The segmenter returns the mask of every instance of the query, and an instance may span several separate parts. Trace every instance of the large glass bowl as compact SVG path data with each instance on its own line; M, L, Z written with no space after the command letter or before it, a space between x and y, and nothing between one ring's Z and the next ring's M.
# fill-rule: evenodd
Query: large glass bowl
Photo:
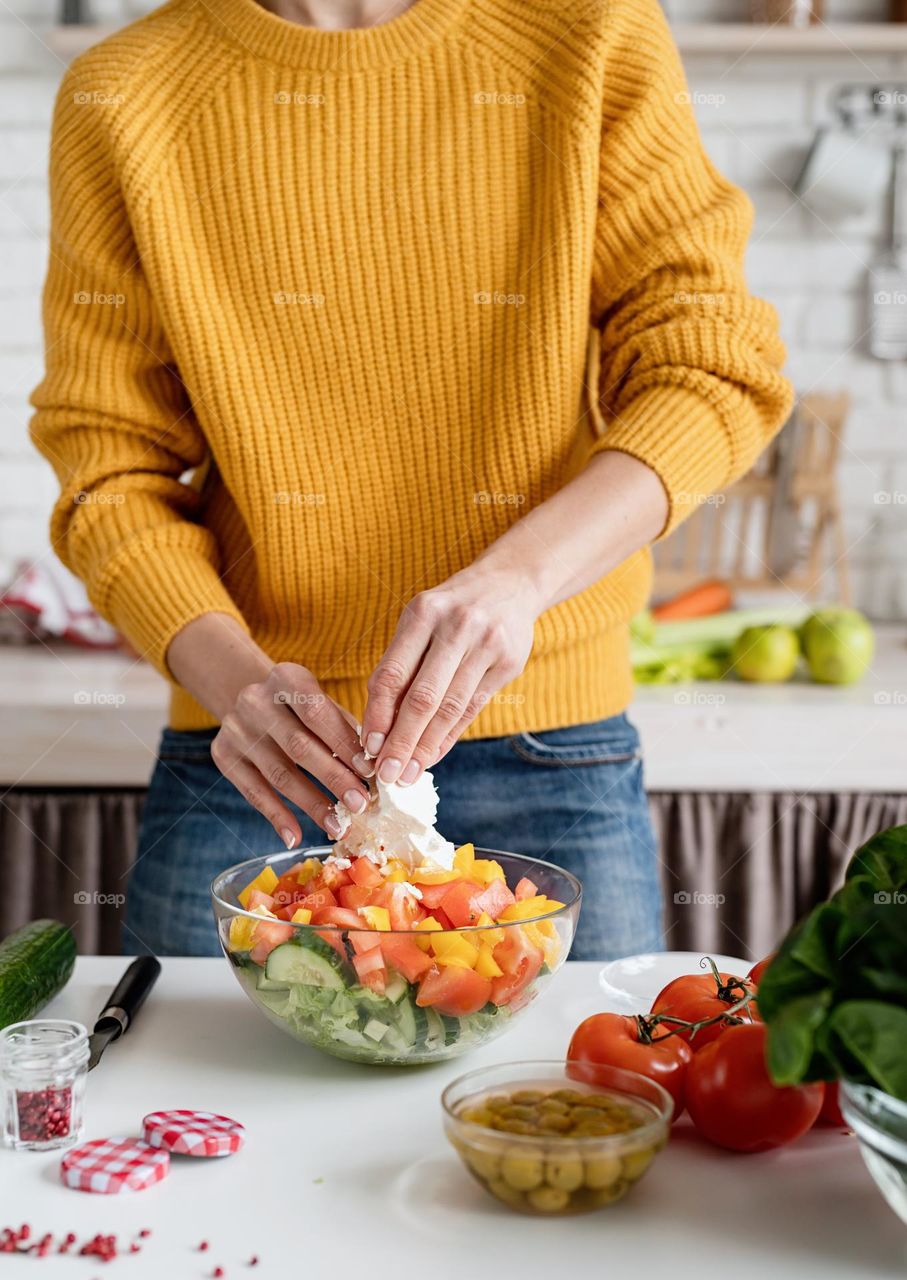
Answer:
M245 993L267 1018L291 1036L336 1057L370 1064L415 1065L453 1058L501 1036L547 986L568 955L576 927L582 891L579 880L558 866L511 853L476 848L476 856L498 861L511 888L528 876L548 899L563 905L546 914L517 922L444 931L447 939L459 934L474 946L486 943L505 965L504 977L458 983L451 977L452 994L428 1002L420 996L420 981L409 981L402 969L408 969L416 934L393 931L380 933L389 975L384 995L359 984L352 962L364 931L325 925L283 923L244 910L237 895L268 866L279 877L302 858L325 858L332 852L330 846L251 859L230 868L212 881L212 902L222 949ZM247 931L234 923L247 918L268 941L258 954L278 937L279 943L260 964L253 956L257 948L238 947L230 942ZM439 978L449 971L436 965L434 972ZM394 949L398 947L400 969L395 966Z
M907 1104L875 1088L843 1080L840 1087L840 1106L846 1121L856 1134L864 1161L879 1189L894 1212L907 1224Z

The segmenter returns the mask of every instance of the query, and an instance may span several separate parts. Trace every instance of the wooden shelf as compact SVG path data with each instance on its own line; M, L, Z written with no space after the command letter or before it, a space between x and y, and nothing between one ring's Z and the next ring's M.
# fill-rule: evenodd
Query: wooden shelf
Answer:
M848 23L824 24L798 29L779 24L767 25L740 23L679 23L672 27L681 53L739 55L815 54L840 55L874 53L907 53L907 23Z
M710 54L734 56L823 54L844 56L871 53L907 53L907 23L850 23L824 24L802 29L796 29L781 25L765 25L741 23L683 23L672 26L681 53L689 54ZM42 33L43 42L61 59L67 62L117 29L115 25L102 24L57 25Z

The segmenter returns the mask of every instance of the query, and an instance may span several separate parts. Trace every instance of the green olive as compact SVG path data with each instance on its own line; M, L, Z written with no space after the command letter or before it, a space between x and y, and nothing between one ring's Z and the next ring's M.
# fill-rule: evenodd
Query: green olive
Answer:
M566 1089L561 1089L553 1092L550 1097L556 1100L569 1104L577 1104L584 1101L585 1095L576 1090Z
M597 1157L586 1159L584 1169L584 1178L586 1186L595 1190L609 1188L621 1178L622 1168L622 1162L620 1158L614 1155L604 1155Z
M474 1147L466 1147L463 1153L463 1157L471 1169L482 1178L486 1180L492 1180L499 1177L501 1166L501 1158L493 1153Z
M528 1122L534 1122L538 1116L535 1107L516 1105L510 1105L499 1112L500 1115L507 1119L518 1120Z
M510 1186L519 1191L528 1191L537 1187L542 1183L544 1175L544 1166L542 1152L530 1149L524 1152L510 1152L503 1157L501 1164L501 1175Z
M516 1208L525 1208L525 1200L523 1194L502 1179L498 1178L487 1183L488 1190L500 1200Z
M545 1179L549 1186L568 1192L575 1190L583 1184L584 1178L583 1162L575 1153L568 1150L562 1153L550 1154L545 1165Z
M638 1180L648 1167L654 1157L655 1151L647 1147L624 1157L622 1164L623 1177L632 1182Z
M541 1133L564 1133L572 1128L572 1123L569 1116L556 1114L552 1113L541 1117L538 1122L538 1128Z
M534 1105L542 1102L545 1096L541 1091L531 1090L519 1090L512 1095L512 1102L521 1105Z
M538 1109L540 1114L544 1115L550 1113L564 1115L568 1114L569 1110L568 1105L564 1102L552 1097L546 1097L539 1105Z
M566 1208L569 1202L569 1191L560 1188L548 1186L539 1186L529 1192L527 1198L531 1206L538 1211L546 1213L554 1213L559 1212Z
M467 1122L476 1124L488 1127L492 1122L494 1118L494 1113L487 1108L480 1107L478 1108L469 1108L460 1113L459 1118Z
M607 1187L590 1190L588 1202L591 1207L598 1207L607 1205L615 1202L623 1197L629 1187L629 1183L623 1179L619 1179Z
M536 1127L528 1121L513 1119L501 1119L496 1122L494 1127L500 1131L514 1134L527 1135L534 1133Z
M506 1095L495 1095L485 1099L484 1106L491 1111L498 1111L510 1105L511 1099Z

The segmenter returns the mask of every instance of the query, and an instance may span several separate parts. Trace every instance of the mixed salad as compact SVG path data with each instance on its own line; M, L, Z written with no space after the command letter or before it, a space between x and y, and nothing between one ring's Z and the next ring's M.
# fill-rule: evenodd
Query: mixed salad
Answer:
M500 1032L501 1024L533 997L537 980L557 964L563 942L553 915L565 905L540 894L534 881L524 876L511 890L498 861L476 857L472 844L456 848L449 868L432 863L415 867L396 857L344 856L310 857L295 864L278 877L268 865L238 895L245 914L232 917L227 938L227 953L256 1002L301 1039L337 1055L368 1061L410 1063L451 1056Z

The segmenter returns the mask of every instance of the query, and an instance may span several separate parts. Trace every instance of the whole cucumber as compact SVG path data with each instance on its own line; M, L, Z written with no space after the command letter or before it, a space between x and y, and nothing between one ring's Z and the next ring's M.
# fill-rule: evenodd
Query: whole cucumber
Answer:
M76 956L76 946L71 929L60 922L46 919L32 922L15 931L0 943L0 1028L31 1018L63 988L71 976Z

